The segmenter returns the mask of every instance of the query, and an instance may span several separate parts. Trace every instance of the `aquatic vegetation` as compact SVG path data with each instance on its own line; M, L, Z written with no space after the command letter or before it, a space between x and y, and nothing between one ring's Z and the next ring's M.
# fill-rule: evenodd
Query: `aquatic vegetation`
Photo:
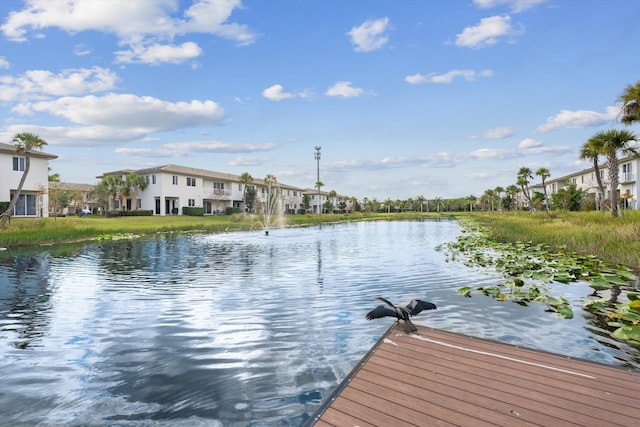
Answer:
M585 307L592 313L608 316L611 320L607 325L617 328L610 335L617 339L640 342L640 300L632 297L634 293L626 294L631 301L627 304L616 303L616 298L599 298L598 291L611 290L613 295L617 296L621 289L637 278L630 269L622 265L616 265L600 260L593 256L586 256L562 250L552 251L548 245L519 242L514 244L498 242L489 236L488 230L469 219L461 221L463 232L456 240L440 246L436 250L446 251L448 261L459 261L470 267L491 267L504 276L504 280L494 285L481 287L462 287L456 291L466 297L471 297L473 293L479 293L501 301L512 301L524 306L532 302L545 304L549 311L562 318L570 319L574 316L570 303L564 296L551 296L546 285L556 282L566 284L583 280L593 289L593 293L585 301Z

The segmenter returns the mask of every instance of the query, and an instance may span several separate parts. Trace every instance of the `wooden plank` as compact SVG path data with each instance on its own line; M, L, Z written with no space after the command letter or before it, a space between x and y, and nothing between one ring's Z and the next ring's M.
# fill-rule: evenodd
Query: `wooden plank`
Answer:
M350 381L325 411L309 421L319 426L378 425L411 426L415 425L528 426L534 425L551 426L617 426L640 425L640 373L632 371L442 331L419 327L418 334L408 335L396 323L352 374Z

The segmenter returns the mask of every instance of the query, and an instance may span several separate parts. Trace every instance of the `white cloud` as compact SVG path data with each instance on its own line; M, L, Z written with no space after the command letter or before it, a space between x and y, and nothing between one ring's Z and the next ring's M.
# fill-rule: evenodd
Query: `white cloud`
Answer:
M314 97L314 92L310 89L305 89L296 93L285 92L283 86L279 84L275 84L262 91L262 96L273 101L280 101L286 99L296 98L300 98L309 99Z
M356 27L353 27L347 34L351 37L351 42L355 47L355 51L366 52L374 51L378 49L388 42L388 36L384 33L388 30L389 19L385 17L380 19L366 21L362 24Z
M82 44L78 44L74 46L74 54L77 56L85 56L90 54L93 52L86 45Z
M540 147L544 144L543 143L532 139L531 138L527 138L525 139L519 143L518 148L524 149L528 149Z
M175 16L178 3L174 0L142 0L128 1L98 0L26 0L23 10L11 12L0 29L8 39L15 41L25 41L29 32L42 30L48 28L57 28L70 33L85 31L99 31L116 34L119 38L121 44L132 48L129 55L118 51L118 57L126 59L139 58L136 62L142 62L144 55L130 55L138 50L147 54L150 60L161 62L161 58L174 58L166 62L180 62L177 58L193 57L197 46L189 41L177 47L170 43L176 35L195 33L211 34L234 41L240 45L247 45L255 42L256 36L247 26L227 22L233 11L241 6L241 0L198 0L184 12L182 16Z
M167 143L157 148L138 148L124 147L115 149L116 153L137 157L184 157L190 154L209 153L247 153L269 151L278 147L278 145L273 143L255 144L246 144L232 143L217 141L195 141L191 142Z
M619 108L614 106L608 106L605 113L599 113L587 110L579 110L575 111L567 110L561 110L561 112L548 118L545 124L538 126L536 131L543 133L564 128L584 128L598 126L606 123L615 120L619 112Z
M475 80L479 77L489 77L493 74L492 70L485 70L478 72L471 70L455 70L455 69L443 74L431 73L423 75L419 73L405 77L405 81L411 84L422 84L426 83L441 84L447 84L452 82L457 77L461 77L467 81L471 81Z
M0 76L0 100L7 101L18 99L40 99L52 96L78 95L106 91L113 89L117 80L117 75L112 71L99 67L95 67L87 69L68 69L56 74L46 70L31 70L18 77Z
M177 64L201 56L202 50L195 42L186 42L180 45L154 44L148 46L137 44L132 44L130 50L114 52L116 58L116 62L123 63L144 63L153 65L157 65L163 63L172 63Z
M6 69L10 68L10 64L8 60L3 56L0 56L0 69Z
M503 139L511 136L515 134L513 128L507 126L505 127L499 127L488 130L479 135L475 135L470 138L474 139L486 138L489 139Z
M283 86L279 84L275 84L263 90L262 95L266 98L275 101L280 101L286 99L295 98L295 94L284 92Z
M337 96L345 98L357 97L363 94L364 90L360 88L356 88L352 87L352 83L348 81L339 81L332 86L327 89L326 94L328 96Z
M549 0L473 0L473 3L480 8L492 8L500 5L504 5L510 8L511 11L515 13L523 11L543 3L547 2Z
M128 129L140 134L173 130L194 126L209 126L217 124L222 120L224 113L222 108L213 101L169 102L147 96L142 97L129 94L117 94L111 93L104 96L64 97L51 101L38 102L26 106L22 106L24 111L46 112L52 115L63 117L74 123L95 126L111 127L115 129Z
M462 47L477 48L487 47L496 44L501 37L511 37L522 34L525 30L522 26L518 29L514 29L511 24L511 17L507 15L504 16L494 16L482 19L478 25L465 28L462 33L457 34L455 44Z
M49 145L68 146L94 146L115 145L134 140L141 139L145 134L137 130L116 128L104 126L41 126L30 124L14 124L4 128L0 137L7 141L16 134L22 132L30 132L38 135L48 142Z

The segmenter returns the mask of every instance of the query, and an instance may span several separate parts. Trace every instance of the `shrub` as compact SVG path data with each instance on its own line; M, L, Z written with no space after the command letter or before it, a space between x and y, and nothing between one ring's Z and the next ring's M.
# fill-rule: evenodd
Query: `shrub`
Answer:
M111 211L107 212L107 217L130 216L153 216L153 211L151 210L126 210L122 211Z
M0 214L4 213L7 209L9 206L10 202L0 202Z
M240 213L240 209L236 207L227 207L225 210L225 214L228 215L230 215Z
M188 207L188 206L182 208L182 214L186 216L204 216L204 208L200 207Z

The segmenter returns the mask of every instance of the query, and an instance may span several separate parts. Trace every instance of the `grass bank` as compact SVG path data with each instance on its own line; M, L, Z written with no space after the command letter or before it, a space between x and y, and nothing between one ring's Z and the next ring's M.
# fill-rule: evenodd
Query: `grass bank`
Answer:
M206 216L199 217L189 216L139 216L106 218L89 216L83 217L76 216L52 218L13 218L6 230L0 230L0 248L8 248L76 242L130 235L149 235L157 233L186 232L199 232L214 233L249 230L263 228L257 220L247 215L236 215ZM352 221L398 219L414 219L424 217L437 217L439 214L404 213L376 214L355 213L351 214L297 215L286 216L286 226L304 226L320 224Z
M591 255L614 264L622 264L640 273L640 211L627 211L622 218L613 218L610 213L590 212L553 212L549 214L542 212L474 213L469 216L491 231L491 238L504 243L529 242L548 245L552 250L559 252L568 251L583 255Z
M502 243L530 242L537 244L542 243L557 251L566 251L595 256L600 259L616 264L623 264L640 273L640 212L628 210L622 218L613 218L609 213L589 212L553 212L549 214L542 212L469 213L457 215L471 218L491 231L491 237ZM7 229L0 231L0 247L6 248L82 241L131 234L143 235L174 232L207 232L211 233L257 229L261 228L258 222L244 215L195 217L187 216L121 217L114 218L94 217L74 217L32 219L14 218ZM302 226L351 221L415 219L442 216L436 213L385 213L369 214L365 213L310 215L290 215L286 217L286 226Z

